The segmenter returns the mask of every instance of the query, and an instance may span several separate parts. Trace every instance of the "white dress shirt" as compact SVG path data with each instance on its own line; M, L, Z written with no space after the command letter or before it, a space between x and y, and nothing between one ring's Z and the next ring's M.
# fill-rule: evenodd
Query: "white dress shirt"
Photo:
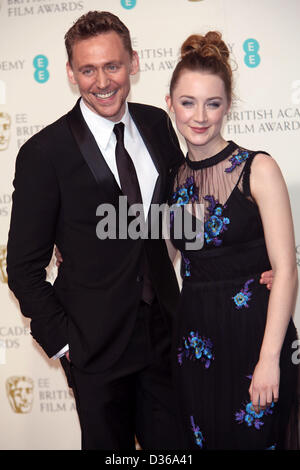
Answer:
M120 122L123 122L125 127L124 134L124 145L130 156L135 167L141 191L145 216L148 214L158 173L150 155L143 141L133 120L130 115L127 102L125 112ZM104 118L90 110L81 98L80 107L84 118L98 145L101 152L116 180L120 187L120 182L117 168L115 155L116 139L113 129L116 123Z
M140 187L143 202L145 218L147 216L150 206L154 190L158 175L156 168L138 130L133 120L130 115L127 102L126 103L125 112L120 122L123 122L125 127L124 132L124 145L130 156L135 167ZM82 98L80 104L81 111L84 118L97 143L100 150L106 162L120 187L120 182L117 168L115 155L116 139L113 129L116 123L105 118L95 113L87 107ZM63 349L51 358L56 359L62 357L69 349L67 344Z

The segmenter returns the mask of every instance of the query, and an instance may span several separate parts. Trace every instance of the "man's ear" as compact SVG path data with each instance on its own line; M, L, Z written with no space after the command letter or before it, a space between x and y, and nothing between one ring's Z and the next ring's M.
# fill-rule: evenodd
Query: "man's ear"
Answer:
M67 61L66 67L68 78L70 82L74 85L76 85L77 84L71 64L68 62Z
M133 51L132 58L131 57L130 75L134 75L138 73L139 69L139 57L136 51Z

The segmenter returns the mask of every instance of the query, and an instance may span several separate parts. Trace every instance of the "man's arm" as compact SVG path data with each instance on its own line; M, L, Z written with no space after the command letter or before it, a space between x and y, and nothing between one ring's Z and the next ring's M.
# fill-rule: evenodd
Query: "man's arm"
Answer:
M62 307L55 295L52 285L46 281L46 268L51 260L56 233L56 227L60 204L60 194L56 174L49 157L37 143L37 139L32 138L21 149L17 157L14 184L13 202L8 244L7 264L8 282L9 286L19 301L21 310L25 317L31 317L31 332L50 358L68 343L67 336L67 320Z

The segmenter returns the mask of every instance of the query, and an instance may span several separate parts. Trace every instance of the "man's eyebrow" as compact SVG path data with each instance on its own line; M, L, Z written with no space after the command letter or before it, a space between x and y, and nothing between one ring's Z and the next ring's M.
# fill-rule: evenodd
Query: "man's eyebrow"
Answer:
M122 62L118 60L114 60L107 62L101 66L117 65L120 65ZM78 69L81 70L85 68L94 68L98 66L95 64L84 64Z
M82 65L79 69L79 71L80 71L86 68L91 68L96 67L92 64L86 64Z

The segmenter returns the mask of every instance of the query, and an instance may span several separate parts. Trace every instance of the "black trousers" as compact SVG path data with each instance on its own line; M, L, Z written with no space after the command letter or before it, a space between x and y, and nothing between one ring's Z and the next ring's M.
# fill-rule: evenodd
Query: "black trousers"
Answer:
M172 450L180 448L179 430L177 425L175 401L172 387L171 376L170 333L167 332L157 301L151 307L142 302L138 312L135 328L127 348L118 362L110 369L104 373L86 374L71 364L71 378L82 434L82 448L86 450L134 450L136 437L143 450Z

